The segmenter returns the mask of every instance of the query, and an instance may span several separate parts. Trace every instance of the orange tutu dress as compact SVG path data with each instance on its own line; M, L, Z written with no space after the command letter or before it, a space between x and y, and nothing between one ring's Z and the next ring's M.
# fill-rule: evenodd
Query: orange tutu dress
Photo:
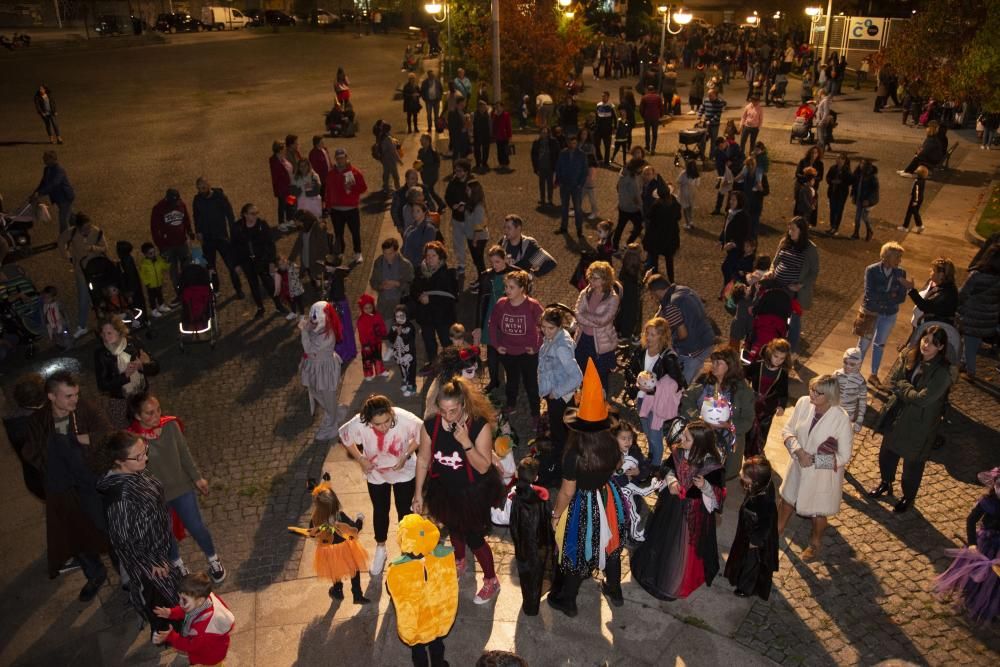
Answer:
M314 570L317 577L335 582L351 578L359 572L368 570L368 554L357 538L358 530L345 523L337 522L332 525L324 524L315 528L305 529L294 527L288 527L292 531L318 540L314 560Z

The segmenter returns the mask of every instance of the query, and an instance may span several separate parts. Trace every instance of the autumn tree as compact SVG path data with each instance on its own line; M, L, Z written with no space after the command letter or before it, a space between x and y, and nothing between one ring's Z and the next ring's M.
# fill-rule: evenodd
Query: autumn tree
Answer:
M570 73L574 72L583 50L591 42L591 32L580 19L568 19L556 10L553 3L512 0L500 0L500 57L501 79L504 95L510 103L526 94L533 96L542 91L555 96ZM488 11L469 24L466 54L476 65L482 79L489 80L492 75L492 44L490 17Z
M918 8L912 19L893 27L894 34L884 55L884 62L889 62L900 76L913 80L919 78L923 83L926 93L938 99L970 100L982 106L1000 109L997 83L1000 79L1000 0L925 0Z

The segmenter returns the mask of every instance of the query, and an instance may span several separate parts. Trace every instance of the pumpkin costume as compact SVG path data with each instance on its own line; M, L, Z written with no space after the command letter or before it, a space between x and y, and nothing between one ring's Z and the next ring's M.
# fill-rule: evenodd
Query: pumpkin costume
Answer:
M458 584L454 550L439 543L440 531L434 523L417 514L409 514L399 522L398 537L402 555L389 564L385 583L395 606L398 634L401 640L411 648L414 664L428 664L426 652L430 652L430 665L445 665L443 639L450 631L456 617L458 604Z

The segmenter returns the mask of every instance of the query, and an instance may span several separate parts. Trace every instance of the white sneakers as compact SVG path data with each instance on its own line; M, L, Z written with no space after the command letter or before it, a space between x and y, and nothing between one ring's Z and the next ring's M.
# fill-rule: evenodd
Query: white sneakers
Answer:
M363 263L363 257L362 253L359 252L354 255L353 263L359 264Z
M391 375L391 371L387 369L381 373L381 377L385 378L389 378Z
M381 574L384 568L387 558L387 552L384 545L377 545L370 570L369 569L370 576L377 576Z
M901 225L897 227L897 231L905 232L907 233L911 230L907 227Z

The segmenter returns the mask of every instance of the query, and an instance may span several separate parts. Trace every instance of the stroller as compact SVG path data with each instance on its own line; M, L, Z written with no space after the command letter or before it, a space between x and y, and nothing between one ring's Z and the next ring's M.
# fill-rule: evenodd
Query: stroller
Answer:
M0 269L0 338L16 338L16 344L25 347L25 357L31 359L36 352L35 343L40 337L40 298L34 285L18 265L8 265Z
M770 103L779 108L784 108L786 105L785 97L788 81L787 77L783 74L778 74L770 89L769 97Z
M86 278L92 306L98 320L117 316L127 325L133 328L140 328L144 314L141 308L135 307L126 296L123 277L119 268L112 260L104 256L98 256L90 259L83 268L84 277Z
M813 130L814 125L812 117L797 116L794 121L791 130L789 143L793 143L796 139L802 145L815 143L816 139Z
M708 131L703 128L692 128L679 131L679 141L680 145L674 159L674 167L679 168L688 161L701 159L701 146L705 139Z
M357 129L357 125L354 110L349 99L342 104L337 102L326 115L325 120L325 125L331 137L344 137L349 138L355 136Z
M8 246L7 255L3 258L6 262L29 256L32 252L30 232L34 224L34 208L31 202L26 202L20 207L9 213L4 210L3 199L0 195L0 243L4 243Z
M212 275L206 267L199 263L190 262L182 270L180 276L180 284L181 316L179 326L178 347L184 352L186 342L209 342L210 348L214 349L219 333L214 285L212 281Z

